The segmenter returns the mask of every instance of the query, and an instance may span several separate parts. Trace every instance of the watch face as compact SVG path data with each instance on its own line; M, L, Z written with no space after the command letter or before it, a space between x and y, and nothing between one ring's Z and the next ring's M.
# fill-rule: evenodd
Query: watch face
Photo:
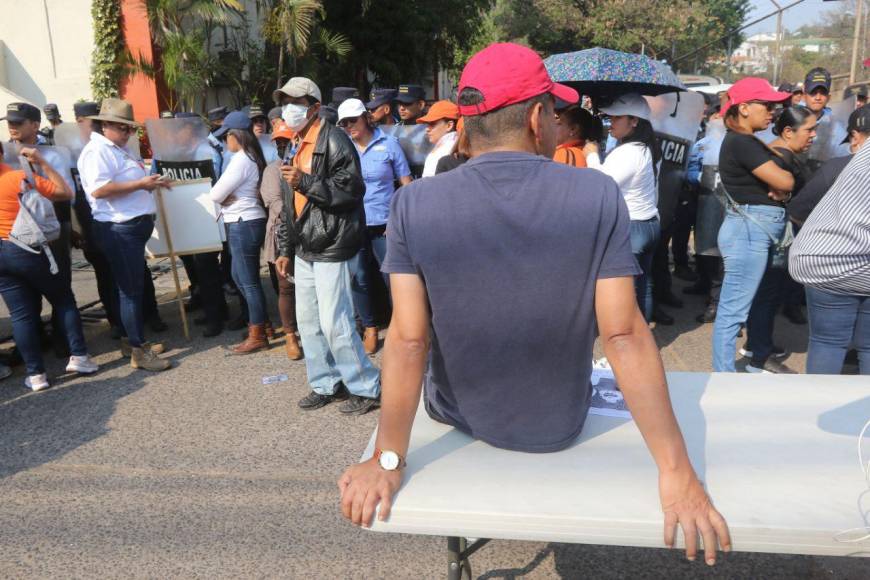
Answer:
M399 457L397 453L390 451L384 451L380 456L379 463L383 469L392 471L397 469L399 465Z

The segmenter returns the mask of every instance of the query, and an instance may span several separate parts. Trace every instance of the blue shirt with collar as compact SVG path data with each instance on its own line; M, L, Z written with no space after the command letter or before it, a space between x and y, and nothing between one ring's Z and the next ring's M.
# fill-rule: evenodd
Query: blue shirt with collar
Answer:
M395 189L395 181L402 177L410 176L411 172L406 158L397 139L393 136L385 134L380 128L375 128L372 138L364 150L360 152L360 157L362 173L366 186L364 201L367 226L377 226L386 224L389 217L391 200Z

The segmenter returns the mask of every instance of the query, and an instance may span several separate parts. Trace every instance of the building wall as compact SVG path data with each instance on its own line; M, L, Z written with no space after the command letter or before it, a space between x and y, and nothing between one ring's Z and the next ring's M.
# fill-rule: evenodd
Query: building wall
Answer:
M49 102L57 103L63 119L73 120L73 103L82 98L90 98L89 73L93 39L89 0L0 0L0 74L0 106L4 112L7 104L20 98L41 108ZM0 137L7 138L5 123L0 123Z

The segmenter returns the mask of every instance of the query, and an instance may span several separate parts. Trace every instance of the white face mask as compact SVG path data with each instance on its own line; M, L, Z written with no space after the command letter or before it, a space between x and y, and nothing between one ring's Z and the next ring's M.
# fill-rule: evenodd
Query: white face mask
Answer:
M307 114L309 108L303 105L287 104L282 107L282 118L286 124L292 131L297 132L304 128L308 121Z

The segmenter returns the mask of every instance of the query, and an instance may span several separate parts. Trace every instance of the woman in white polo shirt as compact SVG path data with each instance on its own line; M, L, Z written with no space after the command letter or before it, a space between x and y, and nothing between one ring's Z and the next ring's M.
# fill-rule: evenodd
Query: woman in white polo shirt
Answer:
M627 205L631 222L631 240L632 250L643 273L635 278L635 282L638 304L647 321L651 321L653 310L653 293L651 272L654 253L661 234L657 205L658 197L657 183L660 152L650 120L651 112L649 105L641 95L630 93L617 98L610 107L601 108L600 112L610 117L610 134L619 142L601 163L597 144L590 141L584 147L588 167L600 170L615 180Z
M124 147L139 125L133 120L133 107L125 101L109 98L102 101L99 115L88 117L101 122L102 133L94 132L79 157L78 168L82 184L93 214L93 229L95 240L107 259L119 293L119 319L126 337L122 337L122 353L126 355L129 348L132 367L152 371L161 371L170 367L169 361L158 358L156 353L144 343L143 297L145 260L145 246L153 231L156 208L151 191L165 183L160 175L147 176L143 162L133 157Z
M224 120L222 127L214 133L215 137L226 142L226 149L234 154L210 193L211 199L222 207L221 212L227 231L227 239L230 249L232 277L243 298L242 306L248 319L248 335L245 341L232 349L234 354L248 354L268 347L266 332L266 303L260 277L260 252L265 240L267 215L259 193L260 184L266 164L260 144L253 132L251 119L241 111L231 112Z

